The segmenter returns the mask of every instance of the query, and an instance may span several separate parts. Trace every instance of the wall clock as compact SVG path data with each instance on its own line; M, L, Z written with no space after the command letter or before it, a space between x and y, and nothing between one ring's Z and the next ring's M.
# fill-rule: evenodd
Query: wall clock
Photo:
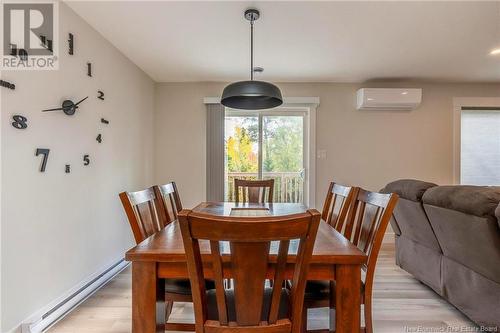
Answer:
M85 103L89 98L89 96L78 98L75 103L74 99L64 98L62 104L58 106L41 110L43 112L60 112L62 117L73 116L80 112L90 112L94 111L85 107ZM41 158L38 170L43 173L49 166L52 167L49 162L50 148L42 147L44 148L36 147L34 156ZM19 130L25 130L34 124L30 124L28 118L24 115L16 114L13 115L11 124L14 129ZM70 32L68 35L68 55L75 55L74 42L75 36ZM87 152L82 152L82 159L79 163L85 167L91 165L91 155ZM86 70L83 74L92 78L92 64L88 61L86 64ZM66 163L60 167L60 170L65 173L70 173L72 168L71 164ZM97 90L96 98L100 101L104 101L104 93L101 89ZM97 118L95 122L109 125L111 121L101 117ZM96 139L96 144L102 144L104 141L102 133L98 132ZM15 86L13 83L2 81L2 86L14 90Z

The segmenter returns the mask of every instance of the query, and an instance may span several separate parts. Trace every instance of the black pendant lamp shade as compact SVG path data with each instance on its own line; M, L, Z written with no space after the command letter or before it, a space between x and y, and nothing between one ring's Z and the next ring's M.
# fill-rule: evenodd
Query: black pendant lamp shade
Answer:
M253 22L258 19L260 15L259 11L255 9L248 9L245 13L245 18L250 21L251 27L251 80L232 83L225 87L221 99L221 104L227 107L237 109L254 110L274 108L282 104L283 101L280 89L276 86L267 82L253 80L254 67L253 66Z
M260 81L241 81L230 84L224 88L221 102L224 106L237 109L242 109L253 110L273 108L283 104L282 96L279 88L271 83Z

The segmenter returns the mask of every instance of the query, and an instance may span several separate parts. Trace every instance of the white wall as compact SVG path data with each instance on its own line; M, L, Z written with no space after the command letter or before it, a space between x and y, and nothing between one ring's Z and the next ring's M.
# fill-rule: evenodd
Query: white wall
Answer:
M482 97L500 96L500 85L486 84L465 84L393 82L387 83L347 84L321 83L280 83L284 97L320 96L320 105L317 111L316 148L327 150L327 158L316 161L317 184L316 189L316 206L321 207L329 181L334 180L342 183L359 185L372 190L378 190L390 181L400 178L415 178L444 184L453 182L453 96ZM220 83L163 83L156 86L155 121L155 152L158 157L155 161L155 181L164 182L171 180L177 181L186 207L191 207L205 198L205 107L202 101L203 97L220 95L225 84ZM358 87L423 87L423 102L418 109L410 112L392 111L355 111L355 95Z
M152 167L152 142L154 82L64 4L60 3L60 67L58 71L3 72L3 79L16 83L16 91L1 88L1 183L1 259L2 263L1 284L2 332L9 331L34 312L43 307L92 274L105 268L124 256L125 251L134 244L132 236L117 194L123 190L138 189L151 185ZM66 98L77 100L89 95L89 99L82 104L76 115L69 117L60 112L41 113L42 108L56 107ZM45 174L39 172L40 158L33 156L37 147L51 149ZM12 114L21 114L29 118L27 130L16 130L10 124ZM75 34L75 56L68 56L66 40L69 32ZM92 61L94 75L91 79L86 74L86 61ZM85 167L82 160L83 154L90 154L91 164ZM105 91L105 101L97 100L97 90ZM71 174L64 174L64 164L71 164ZM103 134L103 144L98 144L95 139L98 133ZM108 118L110 125L100 124L100 117Z

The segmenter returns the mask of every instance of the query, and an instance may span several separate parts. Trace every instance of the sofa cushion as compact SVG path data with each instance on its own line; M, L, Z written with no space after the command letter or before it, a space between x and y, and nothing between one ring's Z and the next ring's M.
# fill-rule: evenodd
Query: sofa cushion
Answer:
M437 184L417 180L409 179L402 179L390 183L385 186L380 192L387 193L394 193L398 194L402 198L407 199L413 201L421 201L423 194L430 188L437 186Z
M500 298L500 284L495 282L449 258L443 257L442 277L444 288L444 297L471 319L479 325L485 327L484 332L497 332L500 327L500 306L497 305Z
M421 202L413 201L406 199L400 199L397 204L393 212L393 217L394 223L398 226L400 231L399 235L404 236L439 253L442 253L442 251L435 234L428 219Z
M398 265L405 270L430 287L439 294L442 295L441 276L441 269L442 253L437 252L422 244L404 236L396 237L396 248L397 246L396 258Z
M500 233L496 219L489 216L481 217L461 212L456 210L439 207L424 203L425 210L444 255L494 281L500 284Z
M456 185L452 186L440 186L431 188L426 191L421 200L426 204L458 211L468 214L480 217L492 217L496 219L495 211L500 201L500 187L475 186L469 185Z

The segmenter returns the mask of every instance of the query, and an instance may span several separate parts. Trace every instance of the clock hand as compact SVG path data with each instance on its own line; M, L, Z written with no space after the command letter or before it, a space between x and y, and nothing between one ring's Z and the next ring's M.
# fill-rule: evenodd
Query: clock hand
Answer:
M54 109L50 109L42 110L42 112L53 111L60 111L64 109L62 108L52 108Z
M76 103L74 103L70 100L65 100L62 105L62 107L50 109L42 110L42 112L53 111L64 111L65 114L69 115L73 115L78 107L78 105L84 101L88 98L88 96L84 98Z
M74 104L74 106L77 106L88 98L88 96L86 97Z

